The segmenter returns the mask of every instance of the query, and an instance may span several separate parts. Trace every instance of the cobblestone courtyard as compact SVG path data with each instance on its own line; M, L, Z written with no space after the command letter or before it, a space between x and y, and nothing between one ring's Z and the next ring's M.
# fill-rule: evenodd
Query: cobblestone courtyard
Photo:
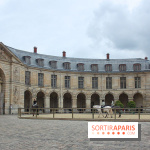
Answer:
M141 137L141 141L121 141L123 142L117 141L90 141L90 139L88 139L88 121L79 121L57 120L40 120L22 119L18 119L16 115L0 115L0 150L79 150L96 150L100 149L107 150L121 150L119 149L128 150L148 150L150 146L150 122L141 122L141 131L142 129Z

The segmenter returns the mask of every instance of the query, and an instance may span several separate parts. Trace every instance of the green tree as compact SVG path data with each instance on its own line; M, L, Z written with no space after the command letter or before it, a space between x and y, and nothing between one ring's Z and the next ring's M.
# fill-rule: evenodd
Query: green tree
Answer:
M135 108L136 106L135 102L133 101L129 101L131 102L128 102L127 106L130 108Z
M120 102L122 101L118 100L115 102L115 106L121 106L119 107L124 108L124 105Z

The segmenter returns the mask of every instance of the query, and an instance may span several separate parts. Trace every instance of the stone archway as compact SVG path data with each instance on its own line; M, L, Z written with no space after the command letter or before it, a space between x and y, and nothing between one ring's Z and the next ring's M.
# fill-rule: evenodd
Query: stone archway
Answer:
M5 76L3 71L0 67L0 114L5 114L5 99L4 101L5 97L5 93L4 95L5 91Z
M122 93L121 95L120 93L119 99L124 106L125 109L127 107L128 99L128 95L124 93Z
M24 93L24 107L26 112L30 111L29 110L30 107L31 109L32 101L32 96L30 91L26 90Z
M77 108L86 108L86 99L85 94L81 93L80 92L77 96ZM81 112L85 111L84 110L84 109L79 110L81 109L77 109Z
M113 95L109 93L110 94L106 94L105 99L105 105L107 106L111 106L112 101L114 101L114 96Z
M143 98L142 94L138 93L136 93L133 98L134 103L135 101L136 107L140 107L143 106Z
M43 92L41 91L37 93L37 104L39 108L44 108L44 100L45 96ZM43 112L45 111L42 109L40 109L44 111Z
M58 94L56 92L52 92L50 95L50 108L58 108Z
M72 97L70 93L65 93L63 97L63 108L72 108Z
M98 94L94 93L93 95L92 93L91 100L91 108L93 108L93 105L100 105L100 98Z

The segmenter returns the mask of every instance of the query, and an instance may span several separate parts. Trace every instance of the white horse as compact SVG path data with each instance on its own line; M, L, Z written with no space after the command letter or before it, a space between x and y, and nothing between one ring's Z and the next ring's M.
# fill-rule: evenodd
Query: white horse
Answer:
M99 115L98 117L99 119L101 113L104 118L102 111L106 113L105 119L106 117L108 117L106 116L110 114L112 119L113 112L111 106L104 106L102 109L101 105L94 105L93 108L98 110L99 111Z

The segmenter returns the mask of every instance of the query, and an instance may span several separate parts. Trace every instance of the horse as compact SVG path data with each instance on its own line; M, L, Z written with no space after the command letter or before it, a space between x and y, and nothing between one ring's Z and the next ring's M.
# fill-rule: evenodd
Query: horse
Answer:
M112 106L113 113L115 109L116 109L116 111L118 114L119 112L119 119L121 116L121 109L117 109L116 108L122 108L119 106Z
M93 108L98 110L99 111L99 115L98 117L99 119L101 113L103 117L104 117L102 113L103 112L107 113L106 114L105 118L109 116L106 116L110 114L112 119L113 112L111 106L106 106L102 107L101 105L94 105ZM102 110L101 111L101 109L102 109Z
M32 105L33 115L34 117L35 111L37 115L39 115L38 111L38 107L37 103Z

